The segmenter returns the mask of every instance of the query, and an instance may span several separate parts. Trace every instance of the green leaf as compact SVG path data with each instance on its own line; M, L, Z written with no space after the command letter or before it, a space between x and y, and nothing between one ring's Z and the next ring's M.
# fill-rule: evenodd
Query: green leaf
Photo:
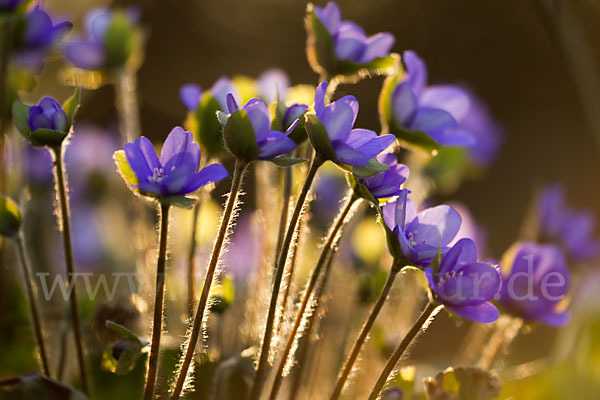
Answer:
M307 6L307 12L305 20L305 25L307 32L307 56L309 64L314 71L320 74L326 73L330 76L334 76L335 56L333 40L330 34L315 12L313 4L309 3Z
M123 179L127 184L131 186L133 185L137 185L139 181L137 177L133 171L127 159L125 152L122 150L118 150L113 154L113 158L115 162L118 171Z
M159 200L162 204L167 205L174 206L186 209L192 209L195 204L197 200L196 198L183 196L171 196L167 197L160 197Z
M10 199L4 196L0 196L0 236L12 237L18 234L20 228L21 220L21 216L17 204Z
M351 169L353 174L359 177L368 177L387 170L389 169L389 166L385 164L380 162L375 158L371 158L366 166L359 167L354 165Z
M477 368L456 368L454 369L450 367L433 378L427 378L425 381L425 387L428 400L491 400L496 399L500 396L501 388L500 382L498 378L487 371Z
M67 117L69 130L73 123L73 119L78 108L80 104L81 94L81 87L77 87L73 95L63 103L62 107Z
M0 386L0 399L39 400L39 399L50 400L89 400L84 394L69 386L60 382L51 379L38 372L22 375L11 380L11 384L8 384Z
M31 133L30 139L33 146L47 146L52 148L59 147L67 136L68 136L68 132L64 132L55 130L47 129L37 129Z
M13 118L15 125L20 133L29 141L31 138L31 131L28 123L30 106L24 104L17 99L12 106L12 112Z
M349 184L353 189L355 194L368 201L377 207L379 207L379 201L371 193L366 186L360 183L355 175L351 173L346 175Z
M239 159L248 162L258 159L258 148L256 141L253 127L249 118L244 110L241 109L231 114L224 131L224 135L225 145L229 151Z
M335 160L336 156L332 145L325 128L313 112L305 114L306 124L306 130L311 143L316 152L320 154L323 160Z
M307 161L306 159L300 158L291 158L281 157L277 157L270 160L272 163L280 167L286 167L295 165L300 164Z

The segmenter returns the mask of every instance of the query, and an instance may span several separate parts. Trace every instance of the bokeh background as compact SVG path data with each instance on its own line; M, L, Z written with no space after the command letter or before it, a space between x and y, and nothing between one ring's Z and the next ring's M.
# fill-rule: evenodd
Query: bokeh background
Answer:
M339 0L343 17L357 22L369 33L389 31L397 38L393 51L416 50L427 62L431 83L460 83L470 88L485 102L503 129L504 141L497 160L477 179L467 180L450 193L437 195L437 201L459 201L467 205L478 222L487 229L490 256L497 257L518 238L536 190L545 183L560 182L566 187L570 204L578 208L590 208L600 215L600 108L600 3L594 0L547 1L411 0ZM286 0L157 1L120 1L104 3L119 6L140 5L142 13L142 24L147 34L144 63L138 73L142 133L157 142L162 141L173 126L181 124L187 114L178 97L179 86L193 81L207 89L218 77L242 74L254 77L270 67L279 67L289 74L292 83L317 83L317 77L306 62L304 19L306 1ZM427 335L420 339L412 354L419 363L443 359L436 366L443 367L450 361L469 329L469 323L457 327L446 317ZM112 85L85 92L79 120L110 128L117 124ZM357 125L378 131L377 98L384 78L372 78L351 86L341 85L336 95L355 94L361 106ZM520 337L511 356L515 364L538 358L552 347L558 333L549 328ZM86 10L103 2L82 0L53 0L44 2L57 14L68 17L76 23L76 31ZM64 99L71 89L62 86L57 78L63 66L58 62L48 64L31 99L48 92ZM215 197L227 190L226 184L218 186ZM253 206L253 196L248 196L249 207ZM334 319L328 329L336 329ZM331 308L344 305L333 302Z

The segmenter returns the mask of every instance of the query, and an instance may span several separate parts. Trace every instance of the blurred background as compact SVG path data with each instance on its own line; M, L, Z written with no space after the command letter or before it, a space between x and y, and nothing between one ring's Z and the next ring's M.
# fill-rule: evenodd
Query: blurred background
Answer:
M392 51L416 50L428 63L430 83L459 83L469 88L485 102L503 130L504 140L497 160L476 179L469 179L436 196L436 202L459 201L467 206L479 224L487 229L488 255L497 259L519 237L536 191L546 183L559 182L566 187L571 206L590 209L600 215L600 71L600 2L593 0L547 1L411 0L339 0L343 18L357 22L369 33L389 31L397 38ZM274 66L288 72L292 84L316 84L318 78L306 62L304 16L307 2L291 0L151 1L104 1L104 5L139 5L146 34L145 59L137 74L142 134L159 143L173 127L182 123L187 113L177 94L182 83L195 82L208 89L218 77L242 74L254 77ZM431 376L450 365L470 328L468 323L458 324L445 315L420 339L411 354L417 368L417 377ZM93 91L85 91L78 120L113 132L117 124L113 86L107 85ZM562 331L541 327L516 339L506 365L519 365L546 358ZM384 78L375 77L351 86L341 85L335 97L353 93L361 105L357 126L380 131L376 102ZM575 396L568 390L579 385L569 377L560 387L567 391L535 396L529 387L540 387L540 382L556 381L564 370L551 369L546 376L503 397L516 399L567 398L595 399L599 388L581 375L583 391ZM57 79L64 65L58 61L48 63L30 99L49 93L63 99L72 91ZM81 29L81 20L88 9L102 2L54 0L44 2L55 14L74 21L76 31ZM219 185L212 198L217 201L205 209L206 227L215 226L220 195L228 190L229 181ZM172 251L186 252L189 221L181 214L181 232L174 236ZM0 378L27 371L31 364L9 364L3 359ZM574 353L599 351L598 335L589 334ZM332 290L330 308L348 309L343 299L335 299L335 291L344 292L341 276ZM344 321L339 315L323 322L322 333L324 338ZM361 237L382 238L367 225L351 228ZM332 215L312 218L316 238ZM400 284L395 289L399 303L406 305L405 291L413 286ZM255 208L252 184L248 183L245 209ZM239 223L241 232L256 232L250 218ZM211 228L207 228L204 246L210 249ZM598 321L589 320L593 332L598 333ZM598 373L600 358L595 358L592 363ZM388 330L407 325L396 321ZM362 302L360 289L356 291L357 302ZM106 315L117 312L107 305ZM175 270L183 273L183 265L175 265ZM365 294L367 305L373 295ZM350 234L347 246L354 244ZM175 363L176 356L165 357ZM322 368L336 369L334 364Z

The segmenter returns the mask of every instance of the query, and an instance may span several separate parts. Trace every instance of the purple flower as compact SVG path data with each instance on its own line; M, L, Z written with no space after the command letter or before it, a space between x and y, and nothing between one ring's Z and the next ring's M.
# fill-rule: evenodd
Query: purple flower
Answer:
M497 269L486 263L477 262L477 247L471 239L461 239L444 255L437 272L431 266L424 269L430 287L436 295L437 299L450 310L461 317L480 323L492 323L500 316L497 308L489 301L500 291L501 281L500 274Z
M374 131L363 129L353 129L360 105L354 96L346 96L325 106L325 98L328 82L322 82L318 87L315 94L315 109L316 117L326 132L326 138L319 137L315 131L319 130L310 127L314 124L307 122L309 137L315 150L335 162L355 166L366 166L369 161L393 143L394 139L393 135L378 136Z
M461 217L453 208L447 205L441 205L426 209L418 213L414 204L407 196L409 192L407 189L402 189L398 198L385 204L382 209L383 218L387 226L397 237L402 255L410 262L422 267L427 266L436 255L439 247L443 254L449 250L449 246L457 235L461 225Z
M256 82L257 83L259 96L268 104L274 101L279 97L280 100L285 100L290 83L288 76L283 70L277 69L269 69L261 74L258 78Z
M288 128L308 110L308 106L303 104L294 104L288 107L287 107L283 117L283 124L284 130Z
M285 132L271 130L271 123L270 114L268 108L262 100L258 98L253 98L246 103L242 108L250 122L255 143L250 143L244 154L233 154L249 161L253 159L259 159L268 160L291 151L296 147L296 143L291 139L288 136L294 128L296 124L292 124ZM227 95L227 103L230 117L239 111L238 105L232 93ZM246 135L246 132L235 132L236 135ZM224 129L227 133L227 124ZM230 150L234 151L231 145ZM257 154L249 154L256 152L257 149Z
M228 110L227 103L227 98L228 94L232 94L236 101L241 101L241 96L239 91L235 85L230 79L225 77L221 77L214 83L210 90L210 92L220 105L222 111Z
M399 195L401 192L401 186L407 179L410 171L406 165L398 163L396 154L392 153L381 153L376 157L378 161L388 166L388 170L376 174L369 177L362 178L358 181L367 188L373 197L380 199L383 198L388 198Z
M542 245L531 242L523 242L513 245L503 256L501 263L503 274L503 282L500 294L499 303L509 312L527 320L538 321L551 326L561 326L568 322L570 315L567 310L559 310L560 304L564 299L570 285L570 276L564 256L560 249L553 245Z
M467 148L470 160L476 165L484 167L490 165L495 159L501 146L502 138L502 131L500 127L494 119L486 105L472 93L467 92L470 100L470 105L468 110L465 115L459 116L455 116L460 127L474 136L475 143Z
M43 59L46 55L72 28L72 23L67 21L54 24L47 12L43 10L40 6L36 6L28 13L24 17L23 28L16 31L14 58L18 64L38 70L42 68L43 64Z
M192 133L186 131L180 127L175 127L170 133L165 141L159 159L151 142L146 137L141 137L133 143L127 143L124 148L127 161L138 182L133 186L143 194L158 197L183 196L192 193L202 186L212 182L217 182L229 176L226 170L221 164L212 164L198 171L200 159L200 152L198 144L194 142Z
M40 101L38 105L31 106L29 110L28 124L31 131L35 131L39 129L46 129L58 131L66 133L69 126L67 115L60 104L53 97L43 97Z
M23 1L24 0L0 0L0 12L4 13L5 12L10 12L16 9Z
M476 143L473 134L462 127L458 122L468 113L470 106L470 99L468 94L458 87L449 85L427 86L427 70L423 60L410 50L403 53L403 59L406 66L406 77L393 90L391 97L391 115L394 125L398 128L407 130L424 132L439 144L447 146L472 146Z
M181 101L188 111L193 111L197 108L200 103L201 98L202 94L202 89L199 85L192 83L188 83L183 85L180 89L179 94Z
M566 205L564 188L557 184L546 187L541 193L538 200L538 207L539 233L542 239L555 241L563 246L570 257L577 261L585 261L593 259L600 254L600 240L594 236L595 226L595 218L592 212L573 210Z
M136 24L139 18L139 12L133 8L126 11L112 11L105 8L99 7L91 10L86 16L85 20L86 36L65 44L64 50L65 56L76 67L88 70L96 70L121 66L125 64L133 52L137 39Z
M379 33L372 36L368 37L363 29L354 22L341 20L341 13L338 5L334 2L328 2L324 8L320 7L314 7L314 11L331 36L333 42L335 57L339 60L343 60L361 64L367 63L378 57L384 57L388 55L390 50L394 43L395 39L390 33Z

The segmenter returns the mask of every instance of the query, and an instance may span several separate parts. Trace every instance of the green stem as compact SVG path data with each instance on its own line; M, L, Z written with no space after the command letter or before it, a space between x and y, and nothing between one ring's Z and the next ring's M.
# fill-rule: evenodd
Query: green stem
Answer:
M305 202L313 181L319 168L323 163L323 161L318 153L313 160L306 177L305 182L299 195L293 212L287 230L277 262L276 266L269 307L260 353L258 364L250 395L250 400L258 400L260 396L266 375L266 369L268 362L270 347L273 334L273 327L278 301L278 296L280 289L283 274L287 260L290 247Z
M184 358L178 373L177 379L172 393L171 398L175 400L179 398L182 392L188 370L194 354L196 345L200 334L211 287L225 239L231 227L233 213L239 193L242 181L243 174L248 164L237 159L233 175L230 193L226 203L224 212L209 263L203 285L200 300L198 304L189 339L186 345Z
M419 333L427 328L435 316L443 307L442 305L438 305L434 302L430 301L422 313L398 346L391 355L379 377L369 396L368 400L376 400L384 386L389 376L404 353L410 344Z
M368 335L388 296L395 279L400 269L400 264L398 262L394 261L384 286L378 298L353 345L349 355L339 375L333 392L329 399L334 400L340 397L346 381L352 370L353 366Z
M141 131L139 117L139 113L137 95L137 83L136 74L127 69L127 66L116 70L116 80L115 89L116 93L117 109L119 116L121 131L124 141L131 142L139 137Z
M23 272L29 305L33 323L34 332L38 346L38 349L43 371L46 376L50 377L50 372L47 354L43 336L43 332L41 320L37 305L37 298L33 286L30 273L30 268L28 263L23 241L21 234L15 237L15 242L17 247L19 259Z
M284 173L284 183L282 195L282 206L277 240L276 251L276 257L278 256L284 239L285 233L285 228L287 224L291 194L292 190L292 168L288 167L289 168L284 168L283 175Z
M324 267L327 265L327 260L330 253L339 239L341 230L353 206L360 198L352 191L345 206L336 218L335 222L329 232L326 240L321 252L315 268L312 273L307 286L303 294L300 306L296 314L293 326L288 338L277 368L270 396L270 399L275 399L279 390L283 377L283 372L294 343L296 340L296 335L300 326L318 280Z
M55 171L59 201L63 235L63 243L66 262L68 286L73 288L69 297L72 327L74 333L79 371L82 391L87 395L89 394L88 380L84 353L80 319L79 315L75 276L75 271L73 258L68 200L63 167L62 150L62 146L53 149L55 160Z
M165 272L167 252L167 247L169 223L169 205L160 204L160 221L159 249L158 253L156 283L154 310L150 354L144 393L144 400L150 400L154 398L154 391L158 367L158 363L163 322L164 297L165 289Z

